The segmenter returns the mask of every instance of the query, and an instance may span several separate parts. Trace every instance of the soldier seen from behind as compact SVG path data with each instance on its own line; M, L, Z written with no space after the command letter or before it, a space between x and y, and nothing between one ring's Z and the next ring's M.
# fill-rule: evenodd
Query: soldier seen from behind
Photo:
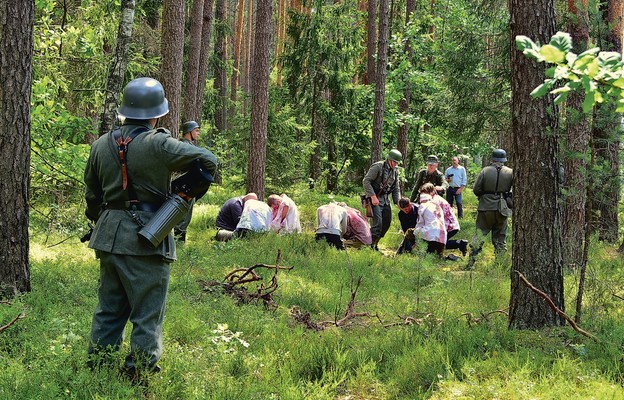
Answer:
M86 187L86 216L96 224L89 245L100 259L100 275L98 289L98 304L93 317L88 351L90 355L89 365L93 368L111 364L111 351L117 351L123 343L126 323L131 321L130 351L120 372L134 382L142 381L146 373L159 371L158 361L162 355L163 325L166 298L170 275L170 263L176 259L175 241L170 231L166 232L164 240L151 243L139 237L138 233L152 220L156 221L162 205L167 204L174 196L169 196L172 171L185 171L198 162L212 175L217 168L217 159L209 150L173 139L167 129L157 128L159 118L168 113L169 108L162 85L155 79L143 77L132 80L124 87L122 103L118 111L123 120L122 126L96 140L92 145L84 176Z
M510 196L513 185L513 170L503 164L507 161L507 155L504 149L495 149L492 154L492 163L480 171L473 188L473 192L479 199L476 223L477 233L483 235L475 239L466 269L473 269L476 255L481 251L485 236L491 232L491 240L497 254L506 251L506 237L508 222L508 218L512 213L506 198Z

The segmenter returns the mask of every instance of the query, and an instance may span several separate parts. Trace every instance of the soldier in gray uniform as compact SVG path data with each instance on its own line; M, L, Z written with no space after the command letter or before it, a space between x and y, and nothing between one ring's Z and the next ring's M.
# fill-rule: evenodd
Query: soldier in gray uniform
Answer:
M180 139L180 141L193 145L197 145L200 134L200 125L195 121L191 120L182 124L182 131L183 135ZM174 229L174 235L177 240L181 242L185 242L187 229L192 218L193 207L196 199L192 199L189 206L189 210L185 217Z
M378 242L385 234L391 225L392 215L389 197L391 193L393 203L397 205L400 197L400 188L398 178L398 171L395 169L402 160L402 155L398 150L394 149L388 153L385 161L379 161L371 165L371 166L363 180L363 185L366 195L371 200L373 215L371 229L372 242L371 247L376 250Z
M477 178L472 191L479 198L476 228L485 238L491 231L491 240L497 254L506 251L506 237L508 222L511 211L508 207L505 198L511 191L513 186L513 170L503 164L508 160L504 149L495 149L492 154L492 164L482 169ZM478 238L473 247L467 267L471 269L474 264L476 255L480 252L483 244L483 238Z
M139 372L154 372L160 370L156 363L162 355L162 332L166 297L170 273L169 264L176 259L175 241L170 233L161 244L154 248L141 241L137 234L165 201L170 188L171 172L185 171L197 158L210 173L214 173L218 160L209 150L173 139L165 128L156 128L159 117L168 113L169 109L162 85L152 78L138 78L128 83L124 89L122 103L118 111L125 120L120 128L101 137L93 143L84 176L86 187L86 216L96 223L89 245L100 259L100 276L98 288L98 305L93 316L89 352L90 356L89 365L94 367L108 361L106 355L108 351L118 350L123 341L126 322L132 322L130 350L121 372L134 381L139 379Z

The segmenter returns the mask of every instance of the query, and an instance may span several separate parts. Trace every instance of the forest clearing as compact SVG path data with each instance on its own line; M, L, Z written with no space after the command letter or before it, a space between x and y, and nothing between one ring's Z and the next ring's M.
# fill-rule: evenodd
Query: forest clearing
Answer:
M621 140L624 106L624 1L500 0L123 0L112 2L66 0L0 0L0 373L0 397L12 399L206 399L606 399L624 399L623 273ZM218 220L227 203L248 212L243 220L277 220L279 232L256 233L247 225L225 230ZM339 251L350 217L369 205L370 227L360 214L368 239L361 248ZM446 190L452 197L445 206L437 199ZM459 222L450 222L455 200Z

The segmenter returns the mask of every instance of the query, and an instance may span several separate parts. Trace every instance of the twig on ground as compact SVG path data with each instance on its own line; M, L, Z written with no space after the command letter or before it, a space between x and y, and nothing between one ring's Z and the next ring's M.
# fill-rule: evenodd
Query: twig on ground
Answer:
M462 316L465 316L467 320L469 327L472 327L472 323L478 324L483 321L489 321L490 319L489 317L494 314L502 314L506 316L509 316L508 311L509 307L508 307L501 309L492 311L485 313L480 313L481 317L477 318L473 318L473 317L472 313L468 312L463 313Z
M559 315L567 321L574 330L583 335L598 341L597 337L585 331L578 326L570 317L557 307L547 294L534 286L527 279L522 273L516 270L515 272L517 273L521 281L531 290L537 294L544 299L551 308Z
M26 317L25 309L23 309L23 311L7 324L3 326L0 327L0 333L4 331L16 323L17 321Z

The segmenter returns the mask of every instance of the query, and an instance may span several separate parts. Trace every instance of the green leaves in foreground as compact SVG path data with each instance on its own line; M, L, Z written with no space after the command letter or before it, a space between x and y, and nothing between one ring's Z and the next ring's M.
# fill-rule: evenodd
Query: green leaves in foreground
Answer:
M578 55L571 52L572 46L572 40L569 34L564 32L559 32L551 38L549 43L541 46L537 45L528 37L520 35L516 37L516 48L528 57L538 61L554 65L546 70L546 78L543 84L532 90L531 97L541 97L549 93L556 95L555 104L564 102L570 92L581 90L585 93L583 108L586 113L591 111L595 104L604 102L606 98L617 102L616 112L624 112L624 65L619 52L601 52L599 48L592 48Z

